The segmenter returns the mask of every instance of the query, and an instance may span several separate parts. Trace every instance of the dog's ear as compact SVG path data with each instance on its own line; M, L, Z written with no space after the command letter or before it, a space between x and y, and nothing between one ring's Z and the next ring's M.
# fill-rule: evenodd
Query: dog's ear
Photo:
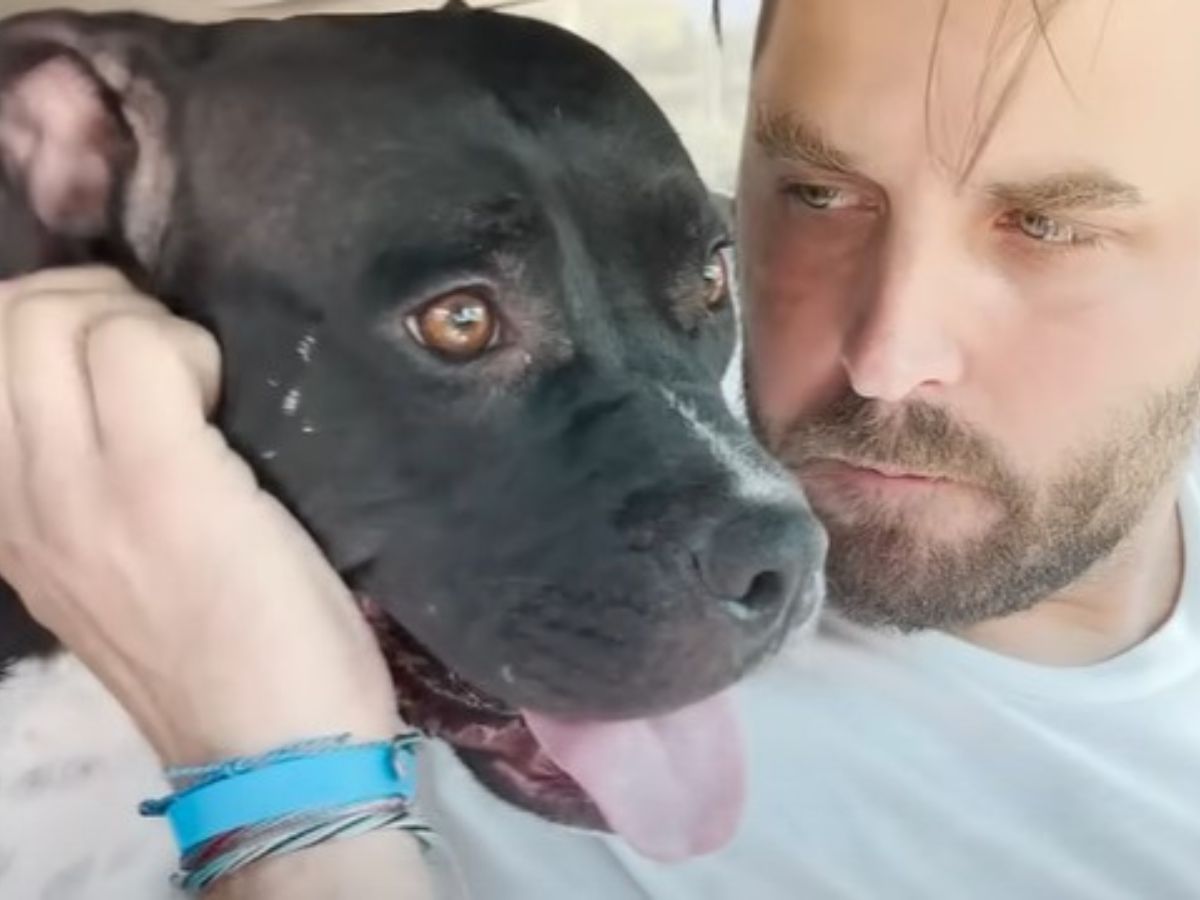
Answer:
M6 54L0 69L0 152L8 179L20 191L37 220L49 231L76 238L101 237L110 228L118 186L136 157L136 147L127 122L122 118L118 100L83 58L72 52L48 45L32 45Z
M38 248L36 260L15 260L0 250L0 272L65 262L62 257L86 255L78 248L102 244L125 249L130 257L148 265L157 248L173 186L173 173L166 147L165 100L145 76L134 73L126 52L129 43L106 41L89 31L87 16L26 17L0 27L0 191L7 195L0 204L0 243L12 238ZM20 231L31 224L40 232L32 242Z

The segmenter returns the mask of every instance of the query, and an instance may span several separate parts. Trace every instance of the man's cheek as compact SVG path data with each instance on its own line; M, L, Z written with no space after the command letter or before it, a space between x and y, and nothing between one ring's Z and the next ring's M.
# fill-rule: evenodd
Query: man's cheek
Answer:
M777 273L775 277L760 281L761 290L747 304L747 327L746 332L749 386L759 414L764 421L785 426L800 417L836 400L848 386L841 361L845 327L837 295L819 281L793 280Z

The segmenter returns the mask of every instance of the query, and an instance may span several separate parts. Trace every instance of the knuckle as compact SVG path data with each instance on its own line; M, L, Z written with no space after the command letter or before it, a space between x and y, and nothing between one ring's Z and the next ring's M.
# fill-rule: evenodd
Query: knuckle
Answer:
M50 295L41 296L33 295L25 295L15 302L10 308L7 316L9 332L15 339L23 341L46 337L57 333L65 335L73 328L80 318L80 312L77 302L73 304L66 298Z
M131 284L127 277L120 271L111 267L95 265L80 267L79 271L81 278L89 283L94 283L97 290L114 290L118 291L131 290Z
M69 271L75 282L66 282L67 272L42 273L7 282L0 282L0 324L9 334L22 340L34 337L65 336L81 328L92 329L99 321L121 313L146 316L164 313L164 308L154 300L135 290L121 274L113 270L95 268ZM36 280L44 274L49 280Z
M151 318L143 313L132 313L128 311L118 311L99 316L88 323L84 338L88 354L94 358L105 358L109 355L121 356L139 352L158 339L157 330Z
M25 293L9 302L4 325L10 333L22 339L28 336L70 335L81 329L93 331L101 327L110 319L123 316L144 318L155 314L156 308L147 300L131 293L102 292L85 294L55 293Z
M79 266L42 270L27 277L26 283L29 289L36 292L50 292L61 291L120 292L130 290L130 283L122 273L114 268L100 265L83 265Z
M185 320L177 320L181 333L205 360L210 362L219 368L223 362L222 350L218 341L211 332L200 326Z

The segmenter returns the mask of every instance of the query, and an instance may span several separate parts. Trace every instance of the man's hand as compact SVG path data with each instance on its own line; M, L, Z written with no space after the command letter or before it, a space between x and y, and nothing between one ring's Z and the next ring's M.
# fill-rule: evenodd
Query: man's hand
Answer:
M167 764L188 764L262 750L292 740L345 731L364 737L387 737L398 727L390 681L375 642L345 587L305 531L257 484L253 474L206 418L217 402L220 354L208 333L170 315L110 270L91 268L47 272L0 284L0 574L17 589L32 614L83 660L122 702Z

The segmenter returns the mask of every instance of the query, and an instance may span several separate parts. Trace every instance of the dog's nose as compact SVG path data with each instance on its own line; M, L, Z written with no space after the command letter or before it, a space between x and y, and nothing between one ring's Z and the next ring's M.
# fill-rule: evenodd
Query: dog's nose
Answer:
M696 563L705 585L731 619L750 625L772 624L780 618L784 611L805 600L806 588L824 563L825 540L822 530L810 513L799 515L794 508L764 507L739 513L721 523L712 533L710 542L696 553Z

